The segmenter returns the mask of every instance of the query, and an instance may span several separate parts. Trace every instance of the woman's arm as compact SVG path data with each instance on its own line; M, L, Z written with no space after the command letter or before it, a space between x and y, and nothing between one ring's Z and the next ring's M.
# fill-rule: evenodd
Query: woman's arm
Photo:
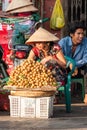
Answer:
M66 68L67 62L61 49L59 52L58 50L58 53L56 55L57 61L60 66L64 68Z
M34 60L35 56L34 52L31 50L29 54L28 59L29 59L32 60L30 59Z
M42 59L41 63L44 64L48 61L51 60L55 60L61 67L66 68L66 65L67 63L62 52L62 50L59 50L57 54L53 56L47 56L43 59Z

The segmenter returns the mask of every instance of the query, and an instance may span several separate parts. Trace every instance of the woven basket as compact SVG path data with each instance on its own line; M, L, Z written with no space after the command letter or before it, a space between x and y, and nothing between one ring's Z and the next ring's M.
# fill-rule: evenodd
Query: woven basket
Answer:
M34 90L25 90L21 89L23 90L12 90L11 93L12 96L18 96L29 97L33 98L31 97L46 97L53 96L55 93L55 91L48 91Z

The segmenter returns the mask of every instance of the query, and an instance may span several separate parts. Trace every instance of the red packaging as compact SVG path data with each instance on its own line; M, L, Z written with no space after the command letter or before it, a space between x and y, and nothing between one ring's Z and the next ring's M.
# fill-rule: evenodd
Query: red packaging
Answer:
M10 111L10 108L9 97L8 97L10 94L11 93L4 90L0 90L0 110L3 111Z

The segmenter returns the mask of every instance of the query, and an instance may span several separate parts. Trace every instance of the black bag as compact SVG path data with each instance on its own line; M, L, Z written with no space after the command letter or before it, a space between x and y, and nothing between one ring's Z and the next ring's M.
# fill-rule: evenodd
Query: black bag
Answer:
M57 82L59 82L64 81L66 84L67 76L67 70L61 67L60 66L55 60L50 60L46 62L45 66L49 69L51 70L52 74L55 78Z
M2 46L0 46L0 60L1 60L3 56L3 51L4 53Z

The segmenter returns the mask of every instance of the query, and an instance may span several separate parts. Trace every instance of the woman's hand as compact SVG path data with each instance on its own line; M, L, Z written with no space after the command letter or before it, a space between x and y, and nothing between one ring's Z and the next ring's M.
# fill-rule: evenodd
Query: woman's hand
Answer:
M70 70L72 70L73 65L72 64L71 62L69 65Z
M76 76L78 73L78 68L75 68L74 72L73 72L72 76ZM73 66L71 62L69 65L70 70L72 70L72 68Z
M52 56L48 56L40 61L42 62L40 63L44 64L48 61L53 59Z
M72 75L72 76L76 76L78 73L78 69L76 67ZM72 64L71 62L69 65L70 70L72 70L73 65Z
M78 73L78 68L75 68L74 73L73 72L72 76L76 76Z
M47 51L43 49L40 50L43 52L44 57L47 57L48 55L48 51Z

